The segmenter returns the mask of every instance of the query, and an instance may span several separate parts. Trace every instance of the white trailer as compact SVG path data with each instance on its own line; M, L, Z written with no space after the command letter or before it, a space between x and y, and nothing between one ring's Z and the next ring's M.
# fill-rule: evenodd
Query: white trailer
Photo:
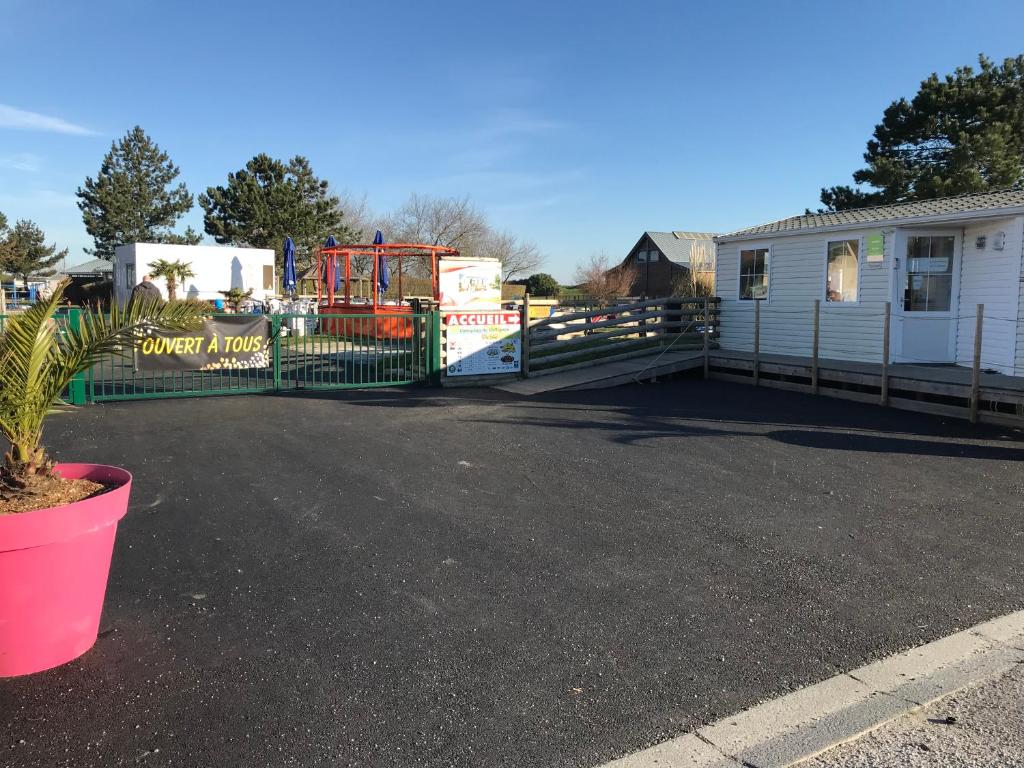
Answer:
M252 298L264 301L276 294L275 254L273 250L265 249L142 243L118 246L115 250L113 282L115 299L121 306L126 302L134 286L152 270L151 264L158 260L181 261L189 264L195 275L177 286L177 297L209 301L224 298L220 292L236 288L253 290ZM165 279L153 279L154 283L167 298L167 288Z

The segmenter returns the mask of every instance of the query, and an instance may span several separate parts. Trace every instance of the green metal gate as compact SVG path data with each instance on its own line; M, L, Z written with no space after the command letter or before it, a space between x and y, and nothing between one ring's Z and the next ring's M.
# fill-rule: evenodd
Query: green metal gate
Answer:
M63 394L63 400L74 405L80 405L86 402L85 382L86 378L85 374L80 374L73 379L68 388ZM64 333L68 327L79 328L81 309L73 308L62 308L55 318L58 331ZM0 334L4 331L7 319L11 315L0 315Z
M82 400L94 402L183 397L402 386L420 383L436 383L440 375L440 319L437 311L423 314L365 315L304 315L284 314L267 316L272 324L270 365L265 368L233 369L206 371L150 372L136 370L132 355L112 355L95 366L84 375Z

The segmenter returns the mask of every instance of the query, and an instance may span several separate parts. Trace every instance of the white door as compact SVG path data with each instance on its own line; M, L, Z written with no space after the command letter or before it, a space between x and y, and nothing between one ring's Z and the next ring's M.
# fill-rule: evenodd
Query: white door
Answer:
M914 363L938 363L955 361L956 316L959 281L959 234L947 232L906 232L897 244L899 265L896 275L896 306L900 321L900 341L896 358L899 362Z

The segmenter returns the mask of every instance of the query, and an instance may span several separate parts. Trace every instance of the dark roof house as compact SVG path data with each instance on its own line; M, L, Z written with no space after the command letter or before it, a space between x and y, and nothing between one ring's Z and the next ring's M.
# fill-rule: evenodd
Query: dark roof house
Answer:
M639 239L617 268L636 267L637 276L630 293L637 296L668 296L676 292L678 281L690 279L691 272L706 273L713 280L714 266L714 233L681 231L665 232L646 231Z

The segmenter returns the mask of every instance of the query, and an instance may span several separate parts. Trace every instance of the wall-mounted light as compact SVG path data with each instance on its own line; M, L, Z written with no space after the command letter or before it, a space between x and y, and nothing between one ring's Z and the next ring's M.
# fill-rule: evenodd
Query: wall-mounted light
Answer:
M1005 242L1006 236L1004 231L998 231L993 235L992 248L995 250L1003 250L1005 247Z

